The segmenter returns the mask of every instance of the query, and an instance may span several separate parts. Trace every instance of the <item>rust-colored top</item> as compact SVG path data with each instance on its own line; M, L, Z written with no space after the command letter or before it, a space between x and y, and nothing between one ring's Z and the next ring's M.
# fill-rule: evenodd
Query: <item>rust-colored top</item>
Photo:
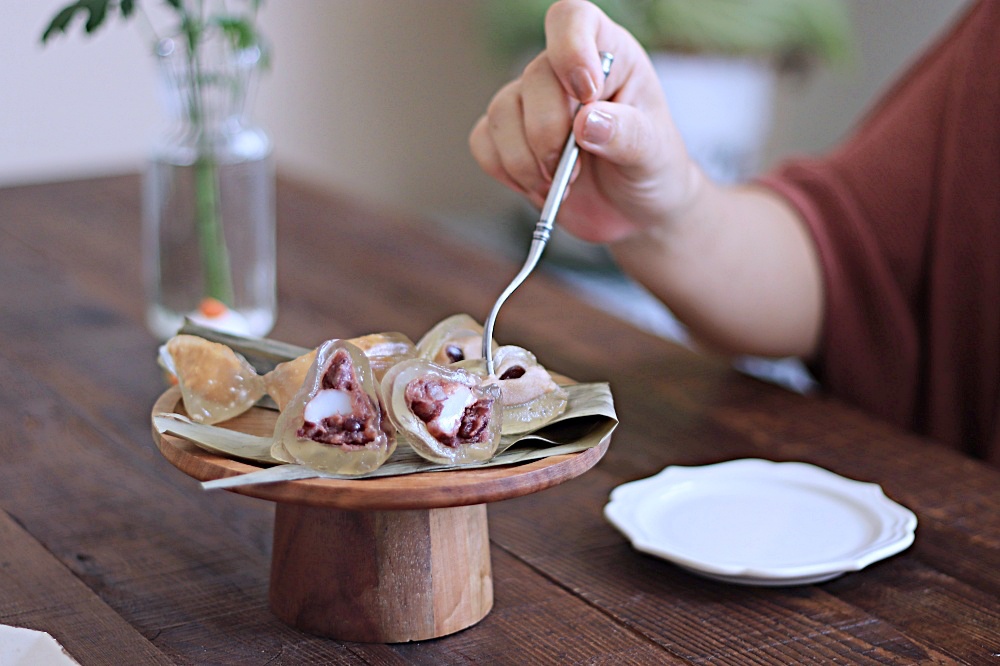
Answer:
M1000 196L1000 2L979 2L894 85L844 145L824 159L793 161L760 181L790 199L810 228L823 265L826 294L825 320L820 355L814 362L814 370L827 390L893 422L1000 465Z

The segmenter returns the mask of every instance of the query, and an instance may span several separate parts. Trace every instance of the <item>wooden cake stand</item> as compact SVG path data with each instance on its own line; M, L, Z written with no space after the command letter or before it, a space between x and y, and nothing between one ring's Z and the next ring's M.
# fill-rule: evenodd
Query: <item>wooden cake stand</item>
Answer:
M307 632L347 641L390 643L430 639L455 632L479 622L492 608L493 595L486 504L540 491L583 474L602 458L610 441L609 435L596 447L578 453L551 457L519 465L352 480L312 479L235 487L232 492L276 502L269 598L271 610L285 623ZM210 453L183 439L161 435L153 428L154 440L167 461L201 482L251 472L260 467ZM231 428L257 435L271 436L276 415L274 411L256 408L224 424ZM153 414L168 412L184 413L178 388L168 389L153 406Z

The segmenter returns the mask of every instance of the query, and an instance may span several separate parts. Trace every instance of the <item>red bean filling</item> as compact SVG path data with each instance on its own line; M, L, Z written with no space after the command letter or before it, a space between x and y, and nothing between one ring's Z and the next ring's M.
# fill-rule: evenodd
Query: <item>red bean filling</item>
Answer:
M500 377L499 380L516 379L522 377L526 371L523 367L516 365L509 367Z
M492 408L493 398L483 397L465 409L460 421L458 430L454 435L440 430L437 420L443 410L443 403L456 389L460 384L437 378L423 377L412 381L407 385L404 396L407 404L413 413L427 425L429 433L442 444L452 448L467 444L483 442L489 437L488 426Z
M297 437L310 439L319 443L349 447L362 447L376 439L380 435L379 413L375 408L370 397L362 389L349 353L343 349L338 349L331 358L321 381L320 389L334 389L347 392L351 395L352 415L334 415L324 418L320 423L304 422L297 432Z
M445 353L449 360L453 363L461 361L465 359L464 351L457 345L448 345L445 350Z

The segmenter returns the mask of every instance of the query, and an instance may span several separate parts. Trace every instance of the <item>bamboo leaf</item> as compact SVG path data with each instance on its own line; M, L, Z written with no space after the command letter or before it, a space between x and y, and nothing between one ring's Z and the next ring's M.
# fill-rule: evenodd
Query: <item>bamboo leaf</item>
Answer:
M253 365L259 374L263 374L272 370L279 363L292 360L309 352L310 348L303 347L267 338L251 338L229 334L197 324L187 318L179 333L199 336L207 340L224 344L243 356Z
M321 478L343 480L359 480L426 472L443 472L459 469L474 469L518 464L555 456L582 452L599 444L602 438L612 432L616 424L608 423L600 436L578 441L553 445L521 447L499 454L487 462L464 466L432 463L421 458L414 453L411 457L406 453L407 449L398 449L386 463L374 471L358 476L351 476L325 473L300 464L284 464L247 473L204 482L200 485L205 490L222 489L292 480Z
M153 417L154 426L159 433L174 436L187 440L208 451L220 455L268 464L275 464L280 462L270 455L272 438L257 436L225 428L196 423L181 415L172 413L160 413Z
M385 464L371 472L356 476L325 473L299 464L283 464L241 475L205 482L201 486L207 490L307 478L363 479L460 469L473 469L517 464L553 456L580 452L597 446L616 429L618 423L609 386L605 383L567 385L570 401L566 414L539 431L521 435L504 442L501 451L489 461L472 465L439 464L424 460L403 441ZM271 440L215 426L195 424L176 414L157 414L153 420L159 432L183 438L211 452L269 463L278 462L266 448Z
M202 482L202 488L206 490L231 488L241 486L305 479L318 478L322 473L301 465L286 464L257 471L250 473Z

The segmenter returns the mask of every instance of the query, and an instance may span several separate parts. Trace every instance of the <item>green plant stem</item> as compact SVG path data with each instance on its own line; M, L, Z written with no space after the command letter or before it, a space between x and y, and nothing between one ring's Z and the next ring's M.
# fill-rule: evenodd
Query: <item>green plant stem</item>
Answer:
M196 205L195 211L203 275L203 295L219 300L232 308L234 294L227 247L221 223L218 174L217 164L210 150L199 155L194 165L195 175L194 181Z
M228 252L222 225L218 164L214 157L212 138L207 127L202 92L203 73L198 42L202 36L193 32L195 24L189 20L184 22L188 29L189 95L189 115L195 133L196 157L194 165L195 215L202 269L203 295L220 301L230 307L234 305L234 292ZM203 24L199 16L199 25ZM199 11L203 10L199 3Z

